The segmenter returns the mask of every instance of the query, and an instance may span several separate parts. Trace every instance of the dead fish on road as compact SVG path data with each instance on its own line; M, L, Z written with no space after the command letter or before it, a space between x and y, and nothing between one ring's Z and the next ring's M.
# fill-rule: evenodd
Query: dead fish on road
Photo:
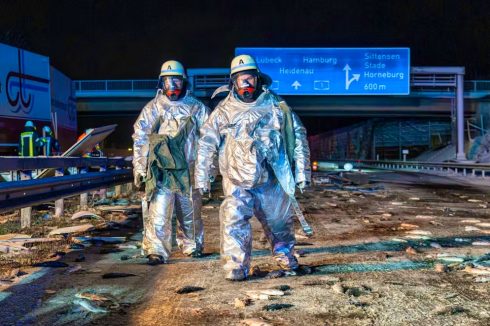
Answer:
M107 273L102 276L102 278L106 279L109 278L117 278L126 277L137 276L136 274L122 273Z
M246 319L241 321L241 323L250 326L273 326L273 324L267 322L261 319L257 318L249 318L251 319Z
M431 237L424 235L406 235L405 238L416 240L430 240L431 238Z
M272 279L283 277L285 276L285 273L281 270L277 270L275 271L271 271L271 272L267 274L265 278Z
M266 289L262 290L257 290L245 291L246 294L250 296L253 295L257 295L262 294L274 296L283 296L284 294L284 292L280 290L272 289Z
M78 265L75 265L71 267L66 271L65 270L64 274L69 274L84 270L81 265L77 264Z
M480 227L490 227L490 223L477 223L476 225Z
M490 245L490 242L484 241L476 241L471 243L473 244L471 245L480 246L486 246Z
M406 228L419 228L419 226L417 225L407 223L403 223L402 222L401 227Z
M429 235L433 234L429 231L419 230L412 230L404 232L407 234L424 235Z
M447 257L437 257L438 260L446 261L451 262L464 262L464 259L463 258L455 257L445 256Z
M273 305L268 305L263 307L263 310L268 311L272 311L284 309L288 309L294 307L294 305L290 304L271 304Z
M111 301L111 299L104 297L91 293L79 293L75 295L77 298L86 299L93 301Z
M469 269L465 269L464 271L471 274L480 275L490 275L490 270L479 268L471 268Z
M432 242L431 241L430 246L437 249L441 249L443 247L439 244L434 242Z
M195 286L185 286L178 288L175 292L179 294L191 293L200 291L204 290L204 288Z
M396 242L400 242L405 243L408 241L406 240L397 238L393 238L391 241Z
M57 261L48 261L44 262L38 263L31 265L34 267L43 267L58 268L69 267L69 265L63 262Z
M461 223L481 223L481 221L477 219L467 219L459 221Z
M99 254L106 254L113 253L122 252L123 250L115 248L109 248L107 249L101 249L99 252Z
M471 232L474 231L481 231L480 229L472 226L466 226L465 229L465 231Z
M78 305L91 312L101 312L106 313L107 311L107 309L99 307L91 302L91 301L84 299L75 299L73 302Z

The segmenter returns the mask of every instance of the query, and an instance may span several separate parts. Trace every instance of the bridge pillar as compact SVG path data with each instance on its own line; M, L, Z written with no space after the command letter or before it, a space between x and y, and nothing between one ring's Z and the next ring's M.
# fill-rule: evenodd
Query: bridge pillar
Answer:
M456 160L466 160L466 156L464 146L464 74L457 74L456 100L457 112L457 151Z

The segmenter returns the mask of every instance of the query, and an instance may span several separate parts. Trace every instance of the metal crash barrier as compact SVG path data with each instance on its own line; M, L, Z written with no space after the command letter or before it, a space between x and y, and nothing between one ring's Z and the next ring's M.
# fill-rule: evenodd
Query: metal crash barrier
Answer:
M100 190L101 198L105 198L106 188L116 186L115 195L119 195L123 191L122 185L126 184L124 192L130 192L132 188L133 175L132 170L132 163L122 158L94 158L72 157L0 157L0 171L7 181L0 183L0 213L21 208L21 228L31 226L31 206L55 200L55 216L62 216L64 209L64 198L80 194L80 209L87 209L88 191ZM44 169L54 169L53 173L43 178L33 179L34 175ZM96 172L89 172L89 168L99 170Z
M440 162L442 163L406 161L385 161L367 160L345 159L318 159L313 161L319 166L321 166L320 162L336 163L340 168L347 163L351 163L354 168L379 169L396 170L411 172L419 172L434 173L455 176L469 176L477 178L485 178L490 176L490 164L472 163Z

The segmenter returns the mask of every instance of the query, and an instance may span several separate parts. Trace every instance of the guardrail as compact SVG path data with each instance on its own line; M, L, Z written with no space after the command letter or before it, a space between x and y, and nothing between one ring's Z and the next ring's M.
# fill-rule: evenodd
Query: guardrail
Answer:
M470 163L455 163L451 162L445 163L421 162L407 161L378 161L374 160L338 159L318 159L312 161L319 162L328 162L337 163L340 166L350 162L354 168L367 168L380 169L397 170L415 172L424 172L443 173L451 175L471 176L475 177L486 178L486 175L490 176L490 164Z
M64 198L80 194L80 209L87 209L88 196L87 191L100 190L101 198L105 198L106 188L116 185L116 195L122 194L122 184L126 184L125 191L128 192L132 190L133 175L131 162L121 158L91 158L69 157L0 157L0 171L8 172L11 181L0 182L0 213L21 208L21 228L32 226L31 219L32 205L41 204L55 199L55 216L62 216L64 209ZM31 178L35 172L43 169L52 169L54 176L37 179ZM98 166L99 172L89 172L89 168L96 168ZM65 169L69 170L69 174L65 175Z

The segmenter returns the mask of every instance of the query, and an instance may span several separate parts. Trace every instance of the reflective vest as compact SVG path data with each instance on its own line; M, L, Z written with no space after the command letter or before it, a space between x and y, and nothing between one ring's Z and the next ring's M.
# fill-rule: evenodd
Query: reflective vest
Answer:
M36 132L34 131L26 131L22 133L21 134L20 138L19 151L19 155L22 156L27 156L31 157L39 155L38 154L38 137Z

